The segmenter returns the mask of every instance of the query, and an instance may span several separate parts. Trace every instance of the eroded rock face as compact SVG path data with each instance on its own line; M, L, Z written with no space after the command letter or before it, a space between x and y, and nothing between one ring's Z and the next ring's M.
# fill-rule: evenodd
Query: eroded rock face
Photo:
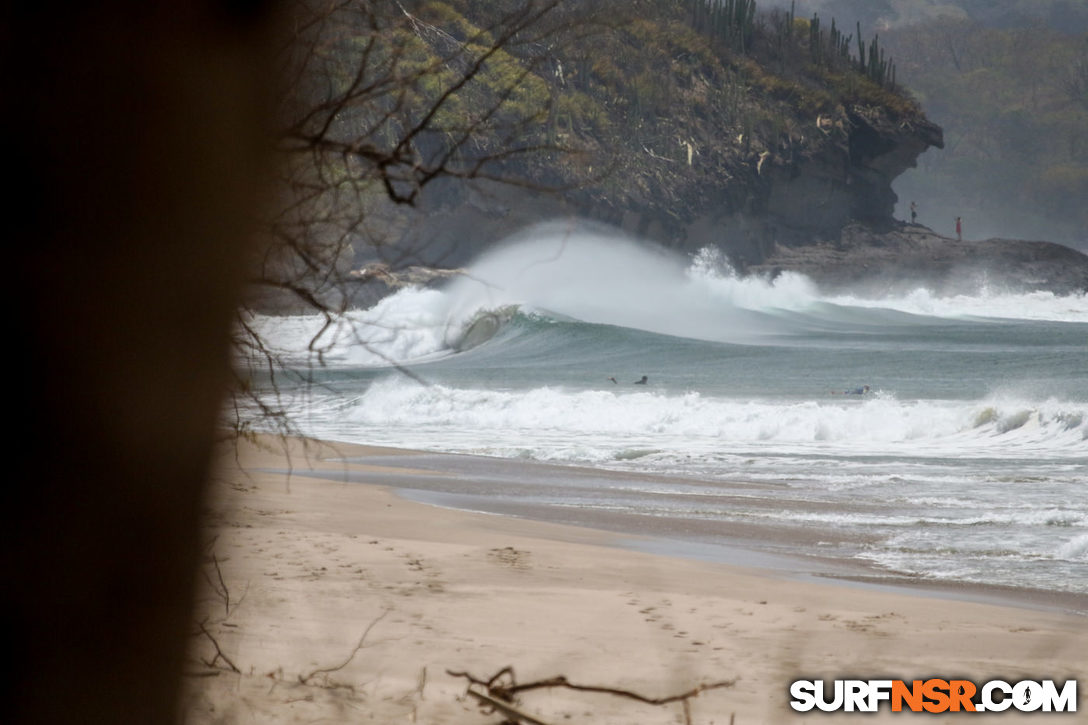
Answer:
M881 108L859 106L811 119L804 134L758 143L725 138L702 150L703 160L681 174L670 168L668 177L649 162L618 170L610 192L593 186L556 194L483 180L459 181L428 190L416 216L407 225L398 249L410 250L411 264L462 266L490 244L536 222L570 216L611 224L634 236L690 252L711 244L722 248L740 268L761 263L777 244L800 245L838 238L843 227L858 219L878 229L892 229L896 197L890 185L930 147L943 147L942 129L919 116L897 121ZM678 185L666 195L639 191L659 184L669 178ZM699 166L714 154L713 172Z
M823 287L911 288L920 285L951 292L976 290L984 284L1065 292L1088 289L1088 257L1061 245L1010 240L958 241L940 236L925 227L897 222L892 215L897 198L891 184L930 147L943 148L942 130L922 117L894 118L883 108L855 106L815 120L810 131L813 137L742 151L734 142L724 141L719 151L729 156L728 173L700 185L689 179L667 197L633 192L663 181L646 165L638 171L652 176L609 187L554 193L485 180L445 181L431 190L383 248L391 256L357 256L356 267L385 261L397 275L412 265L449 269L466 265L493 244L536 223L565 218L610 224L633 236L691 253L709 245L723 250L739 271L772 276L786 269L804 273ZM349 306L368 307L398 286L387 279L351 278L344 293Z
M881 228L887 228L893 223L893 212L897 198L892 189L892 181L906 170L915 166L918 157L930 147L943 148L943 133L940 127L922 118L895 121L881 109L856 106L840 110L837 118L831 118L819 129L826 137L823 143L787 173L777 173L767 193L766 213L767 222L785 231L786 236L803 242L815 238L836 238L842 228L856 220Z
M941 127L919 117L895 120L884 109L856 106L815 123L813 132L822 136L788 158L784 151L739 157L734 175L700 191L701 200L682 218L648 198L640 205L613 203L605 197L586 204L573 197L546 196L496 185L468 192L462 204L434 204L435 226L424 220L414 228L417 243L433 233L446 263L464 264L489 244L535 221L566 215L608 222L633 235L689 252L710 245L723 249L740 271L771 276L787 269L805 274L825 288L870 287L875 291L923 285L942 292L971 292L985 285L1064 293L1088 290L1088 256L1058 244L1001 239L962 242L941 236L926 227L896 221L892 215L897 198L891 184L928 149L944 147ZM451 236L453 230L470 230L471 238Z
M848 111L851 131L849 141L850 173L853 180L852 217L878 225L885 224L892 219L897 198L891 187L893 181L907 169L915 167L918 157L930 147L943 148L943 129L923 118L894 121L878 109L857 106Z

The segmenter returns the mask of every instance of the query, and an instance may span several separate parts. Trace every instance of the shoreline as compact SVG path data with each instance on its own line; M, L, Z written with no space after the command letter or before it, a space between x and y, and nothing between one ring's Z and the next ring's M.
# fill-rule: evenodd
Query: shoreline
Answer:
M385 484L405 500L456 511L509 517L527 521L559 524L610 533L621 538L617 545L630 550L771 572L799 581L832 581L840 584L935 598L989 603L1088 616L1088 594L960 580L917 577L881 568L869 562L819 553L804 554L797 551L769 551L765 545L781 534L771 525L732 526L744 531L730 536L715 533L713 540L693 530L686 536L675 534L666 522L645 522L642 530L631 523L632 517L626 513L613 518L568 511L567 517L559 517L557 509L540 505L496 504L488 501L485 508L474 507L464 495L427 486L426 478L440 472L446 487L451 476L462 478L470 486L477 484L471 477L485 472L492 484L497 476L515 482L528 467L572 478L609 479L672 480L670 476L652 473L620 471L569 464L506 459L478 455L382 447L363 457L346 459L355 463L379 461L390 466ZM348 476L353 482L375 485L374 475ZM423 468L406 472L405 463L413 459L425 462ZM471 461L484 462L484 466L470 465ZM451 462L466 463L455 467Z
M824 556L769 552L757 548L758 539L727 543L698 541L657 534L635 534L621 529L551 520L529 514L506 513L469 509L441 503L441 496L393 484L389 487L395 495L407 501L454 511L575 527L612 535L618 538L611 545L630 551L734 567L799 582L827 582L846 587L857 587L902 595L991 604L1088 617L1088 595L1069 592L1005 586L967 581L928 579L885 571L865 562L839 559Z
M774 571L638 551L625 535L593 529L442 508L410 501L396 494L396 483L359 485L352 479L436 475L434 470L410 464L424 455L341 444L315 444L308 459L299 442L262 438L265 449L247 442L224 454L209 502L205 590L197 604L207 633L192 640L185 723L342 721L367 715L377 722L492 723L465 694L465 682L446 671L467 671L485 679L510 664L522 682L563 675L573 682L624 688L659 697L717 681L736 680L734 687L706 692L690 702L692 723L802 722L807 717L788 708L788 683L797 678L957 676L972 679L1076 678L1088 664L1088 636L1082 617L1059 612L878 590L838 581L790 579ZM680 718L679 706L646 709L632 701L560 691L526 693L521 706L545 722L666 723ZM891 722L901 715L882 711L866 719ZM828 724L857 716L821 715ZM402 466L389 466L389 455L402 456ZM1074 721L1075 715L1051 715L1059 721Z

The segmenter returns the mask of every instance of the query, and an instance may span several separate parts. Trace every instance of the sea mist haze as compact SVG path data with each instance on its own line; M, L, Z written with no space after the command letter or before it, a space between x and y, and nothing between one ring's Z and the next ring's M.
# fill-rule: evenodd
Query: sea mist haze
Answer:
M824 295L805 277L784 273L773 281L736 276L722 257L706 249L688 258L607 234L551 226L534 229L490 252L442 289L405 288L319 335L325 366L315 368L308 346L324 322L315 317L256 317L253 322L272 345L285 352L309 382L279 384L304 432L325 439L593 467L618 472L594 484L544 485L529 481L500 490L461 491L447 501L479 511L524 512L558 521L583 522L606 513L613 527L653 520L655 533L698 542L737 542L764 551L865 564L879 575L985 583L1088 594L1088 298L982 288L957 296L938 296L925 289L888 297ZM872 388L866 395L843 394L865 384Z

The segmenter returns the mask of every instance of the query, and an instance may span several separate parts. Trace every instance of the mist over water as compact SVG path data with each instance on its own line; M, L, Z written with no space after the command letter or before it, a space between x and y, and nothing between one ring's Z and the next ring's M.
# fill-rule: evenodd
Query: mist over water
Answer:
M440 289L404 289L321 336L328 367L314 372L315 382L300 399L299 415L312 434L332 439L595 466L670 476L671 484L650 489L636 478L623 490L570 491L563 497L527 486L503 496L543 506L558 520L569 510L627 511L677 522L701 520L728 540L732 524L769 522L828 542L816 553L870 562L885 571L929 578L952 578L1088 592L1088 299L991 289L974 296L943 297L925 289L884 299L843 294L826 297L805 277L786 274L773 281L739 277L709 249L688 258L606 233L551 226L532 230L485 255L462 277ZM302 366L320 321L306 317L254 321ZM842 394L865 383L873 390L864 396ZM785 540L763 542L764 548L790 550ZM394 361L411 369L414 380L389 367ZM471 506L485 511L493 502L484 496ZM738 492L744 482L765 487Z
M694 261L663 249L638 244L629 239L598 232L573 231L551 226L537 229L490 252L470 267L468 275L455 281L446 291L451 303L448 326L462 324L480 310L519 305L525 310L566 317L588 323L604 324L696 339L729 342L751 341L776 331L774 321L750 312L777 309L798 309L814 299L815 291L805 279L788 273L772 284L757 279L739 280L730 273L726 279L718 276L723 264L719 256L707 251Z

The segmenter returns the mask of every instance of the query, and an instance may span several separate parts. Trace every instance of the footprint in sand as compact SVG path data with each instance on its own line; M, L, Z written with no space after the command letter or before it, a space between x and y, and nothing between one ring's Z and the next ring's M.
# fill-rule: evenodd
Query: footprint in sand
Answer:
M490 549L487 554L489 560L497 564L520 570L525 570L530 568L530 552L518 550L510 545L506 547Z

